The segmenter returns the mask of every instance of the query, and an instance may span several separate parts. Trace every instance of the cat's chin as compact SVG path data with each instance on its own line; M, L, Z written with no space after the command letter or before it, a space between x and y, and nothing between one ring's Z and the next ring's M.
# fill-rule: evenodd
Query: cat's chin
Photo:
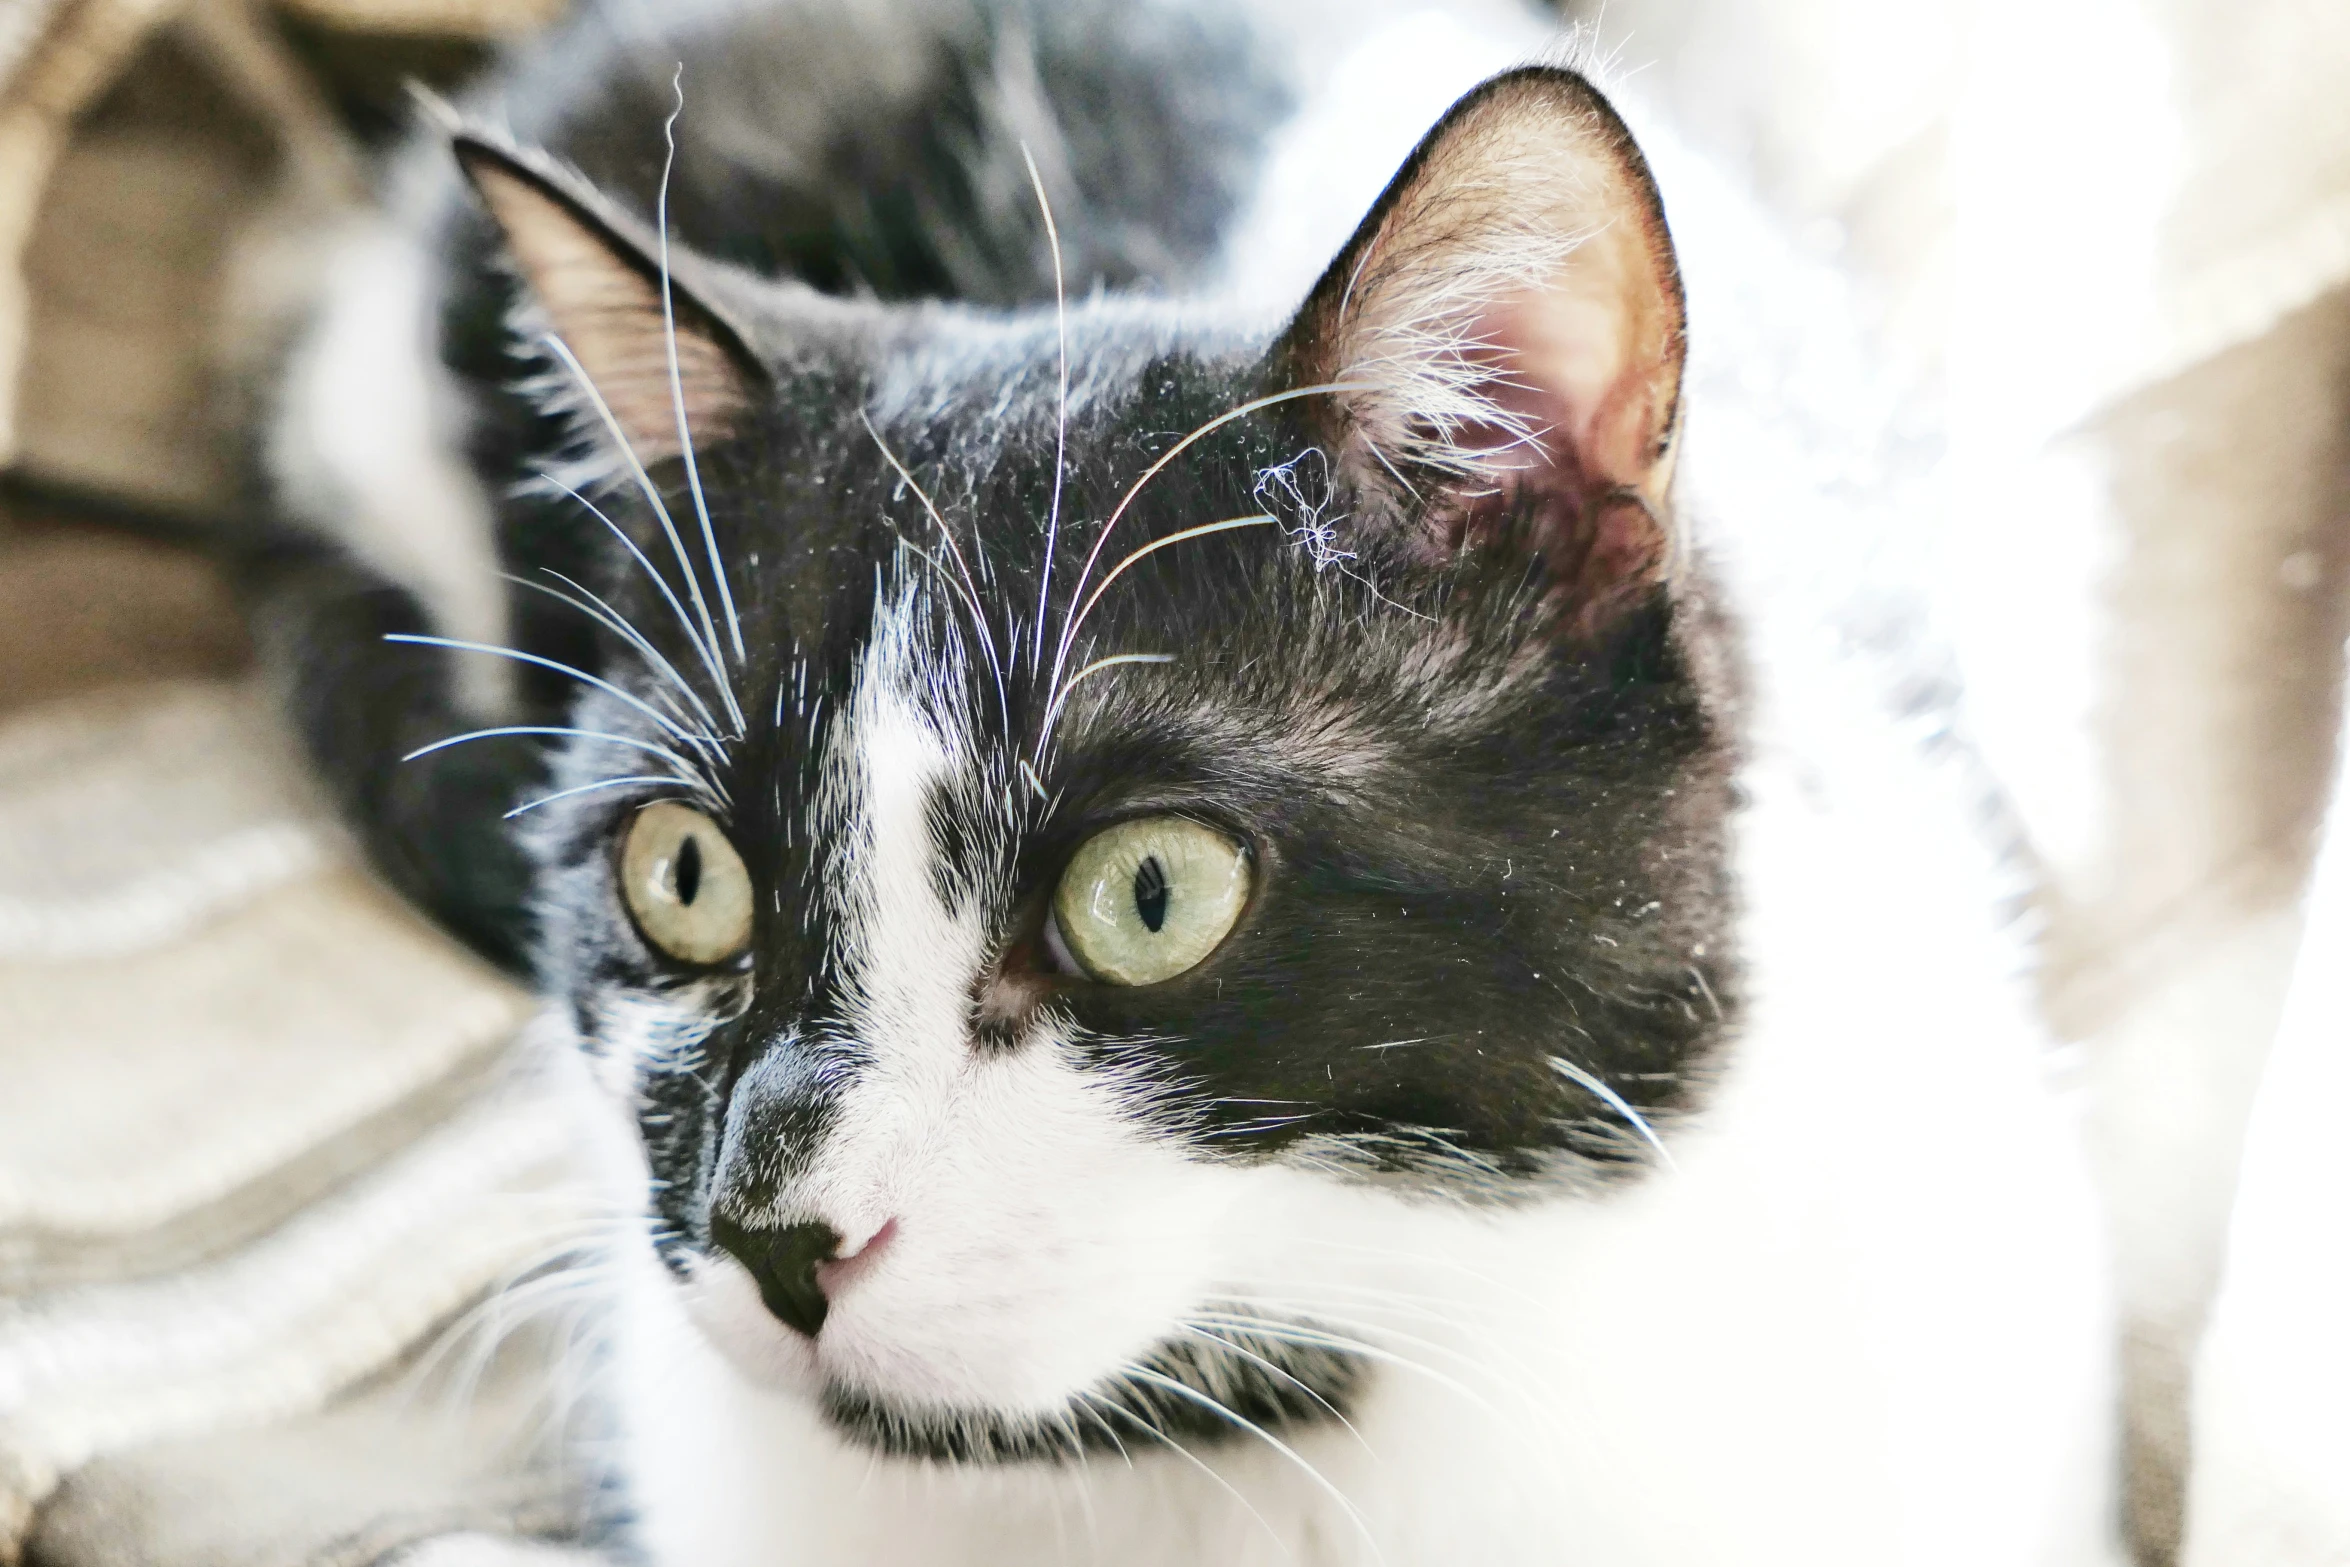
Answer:
M820 1403L825 1419L844 1437L887 1456L966 1464L1082 1461L1094 1454L1124 1456L1164 1445L1187 1451L1234 1441L1262 1440L1275 1430L1345 1420L1363 1391L1365 1366L1351 1356L1255 1335L1229 1341L1191 1331L1166 1340L1053 1408L1041 1411L925 1405L839 1382L827 1384Z
M1344 1420L1363 1390L1366 1366L1355 1356L1315 1347L1316 1329L1300 1322L1294 1336L1179 1329L1147 1351L1045 1409L977 1407L876 1388L828 1368L816 1343L773 1320L744 1269L721 1257L702 1260L679 1288L688 1318L737 1375L760 1389L806 1400L840 1436L880 1454L931 1461L994 1463L1063 1462L1166 1445L1214 1445L1283 1427Z

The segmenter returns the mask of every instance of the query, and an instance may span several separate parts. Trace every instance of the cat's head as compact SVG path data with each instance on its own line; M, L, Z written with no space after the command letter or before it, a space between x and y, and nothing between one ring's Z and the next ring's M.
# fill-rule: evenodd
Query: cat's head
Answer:
M1039 1456L1342 1408L1377 1367L1364 1293L1411 1263L1386 1229L1603 1194L1656 1161L1734 999L1724 856L1729 740L1668 498L1683 349L1682 300L1659 201L1624 125L1579 76L1529 68L1473 92L1423 142L1282 335L1250 343L1163 305L1099 299L1008 316L835 300L664 251L657 236L548 165L474 141L458 148L560 350L548 392L581 430L585 497L611 518L618 572L577 592L604 624L606 661L535 823L549 981L643 1133L658 1249L709 1330L760 1375L807 1388L845 1429L891 1450L963 1457Z

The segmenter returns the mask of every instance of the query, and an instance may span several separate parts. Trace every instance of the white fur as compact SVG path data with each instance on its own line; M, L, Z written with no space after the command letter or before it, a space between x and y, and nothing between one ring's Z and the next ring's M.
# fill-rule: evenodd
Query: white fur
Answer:
M439 636L497 646L507 642L506 596L494 543L492 508L461 454L457 397L433 351L431 259L416 239L381 223L355 228L338 242L322 272L324 297L288 361L278 413L270 432L268 459L280 491L304 521L419 598ZM511 666L503 659L453 654L463 705L486 716L501 714L510 704Z
M1968 913L1974 871L1904 819L1912 780L1888 757L1828 784L1783 751L1750 768L1740 858L1757 979L1752 1023L1704 1127L1676 1142L1677 1168L1616 1197L1487 1213L1288 1171L1188 1167L1121 1131L1114 1107L1046 1050L979 1062L952 1028L873 1041L896 1068L856 1100L823 1184L838 1212L894 1214L902 1227L889 1261L844 1292L822 1339L826 1363L902 1392L1040 1404L1100 1376L1202 1296L1266 1294L1367 1337L1399 1357L1353 1424L1289 1439L1320 1477L1254 1439L1200 1455L1204 1470L1129 1433L1134 1463L968 1472L870 1457L827 1432L795 1385L807 1350L726 1278L683 1298L646 1258L632 1287L626 1348L636 1478L657 1560L703 1564L1118 1562L2090 1563L2105 1556L2106 1386L2093 1209L2002 952ZM911 988L938 971L931 952L903 948L881 961Z

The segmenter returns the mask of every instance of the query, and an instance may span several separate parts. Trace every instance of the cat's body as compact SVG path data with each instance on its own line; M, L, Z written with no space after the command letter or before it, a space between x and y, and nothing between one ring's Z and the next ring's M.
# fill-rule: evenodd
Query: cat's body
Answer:
M296 355L275 457L288 504L353 552L278 566L278 622L319 646L300 694L319 748L394 877L493 952L518 949L497 807L577 790L528 813L541 974L593 1074L623 1193L652 1218L616 1244L610 1365L628 1538L661 1563L2089 1563L2110 1560L2107 1354L2093 1211L1967 801L1856 640L1872 486L1816 386L1832 326L1807 277L1694 168L1660 179L1690 275L1687 439L1681 443L1681 285L1636 152L1586 87L1555 70L1500 81L1449 120L1350 244L1387 175L1455 95L1546 41L1513 9L1109 7L806 4L576 32L515 68L500 133L575 161L615 200L490 140L464 143L495 230L441 177L437 369L348 283ZM1122 824L1174 821L1218 839L1247 892L1207 957L1144 982L1075 941L1057 883ZM467 717L500 683L375 636L424 628L398 595L331 596L379 576L407 584L444 637L520 646L594 674L572 716ZM507 390L501 245L580 367L540 358L535 403ZM494 553L610 600L623 633L568 605L522 615L493 585ZM674 296L658 290L663 116L682 60ZM1129 882L1152 936L1195 891L1149 857ZM588 730L453 746L396 781L389 755L474 727ZM768 288L688 250L878 294L848 301ZM1057 213L1067 310L1055 290L1023 144ZM501 492L545 470L599 502L630 546L558 490ZM740 933L702 945L715 903L740 873ZM424 253L377 239L378 285ZM350 416L400 386L415 419ZM664 859L638 842L674 799Z

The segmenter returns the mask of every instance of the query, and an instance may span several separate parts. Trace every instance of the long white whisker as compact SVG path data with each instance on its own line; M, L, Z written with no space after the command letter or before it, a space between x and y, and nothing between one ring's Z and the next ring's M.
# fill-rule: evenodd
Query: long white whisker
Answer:
M690 771L695 770L695 764L679 753L664 746L630 737L572 727L550 726L504 726L473 731L445 738L404 754L399 761L407 762L462 743L494 737L535 735L580 737L631 748L660 757Z
M1035 629L1032 663L1042 667L1042 648L1064 485L1069 384L1067 315L1063 255L1055 220L1041 177L1029 148L1023 141L1021 151L1048 234L1054 268L1058 349L1058 383L1055 468L1048 521L1048 534L1039 591L1039 614Z
M1071 596L1083 592L1111 531L1143 489L1181 453L1218 428L1258 410L1308 396L1371 389L1357 383L1323 383L1268 395L1243 403L1195 428L1154 461L1125 493L1097 532ZM1050 686L1055 686L1075 633L1074 623L1066 627L1058 642Z
M1141 1380L1209 1410L1212 1414L1253 1435L1292 1463L1347 1514L1378 1561L1385 1557L1368 1523L1354 1503L1291 1446L1214 1398L1183 1383L1138 1364L1129 1363L1121 1368L1122 1374Z
M1004 667L976 583L953 534L934 502L875 426L862 407L858 415L884 459L915 495L937 530L960 575L965 596L999 695L999 706L1008 736L1010 724Z
M701 483L682 392L682 378L676 337L671 270L667 198L677 150L673 129L684 107L681 62L673 75L674 106L663 127L666 150L656 201L660 280L668 379L685 472L713 575L729 625L730 636L737 666L745 662L745 646L725 567L715 541L714 530ZM725 693L739 732L746 728L729 692Z
M560 480L542 473L540 477L555 485L585 508L614 535L657 588L677 620L681 631L716 680L721 678L713 649L704 644L690 616L664 577L629 535L594 503ZM697 703L707 718L708 710L697 698ZM710 719L710 726L714 731L718 725Z
M604 614L608 624L687 697L706 725L714 732L717 728L717 720L699 694L668 659L611 604L586 586L565 574L548 567L541 567L550 576L563 583Z
M1667 1169L1677 1169L1674 1159L1646 1118L1610 1086L1589 1071L1560 1057L1547 1057L1551 1068L1591 1092L1617 1111L1652 1148Z
M1071 1452L1075 1455L1079 1468L1079 1482L1075 1493L1087 1535L1090 1556L1097 1559L1100 1555L1099 1520L1094 1506L1091 1464L1077 1421L1077 1411L1073 1408L1065 1408L1058 1412L1057 1424L1065 1431Z
M691 788L691 782L671 774L656 775L635 775L610 778L570 788L537 798L506 812L503 819L510 820L530 810L578 795L609 788L642 784L667 784Z
M1074 1409L1087 1415L1108 1437L1117 1449L1129 1468L1133 1468L1133 1457L1115 1431L1092 1406L1086 1393L1082 1389L1074 1395L1076 1402Z
M568 592L513 574L500 574L511 584L546 595L580 611L629 643L658 675L684 696L707 729L715 731L719 725L701 696L672 664L608 602L563 573L544 567L540 568L573 591Z
M1287 1557L1295 1559L1289 1543L1233 1483L1163 1430L1140 1414L1114 1401L1081 1390L1075 1395L1090 1406L1097 1405L1133 1422L1147 1435L1180 1456L1230 1494Z
M1477 1387L1483 1386L1520 1408L1522 1415L1547 1428L1556 1424L1555 1415L1527 1390L1542 1384L1522 1355L1498 1352L1501 1346L1484 1342L1480 1354L1395 1326L1394 1316L1446 1329L1459 1326L1457 1315L1415 1309L1398 1311L1391 1306L1376 1307L1376 1321L1359 1305L1351 1307L1322 1298L1293 1298L1246 1290L1225 1296L1226 1308L1208 1307L1190 1314L1195 1321L1229 1323L1272 1338L1292 1337L1406 1369L1452 1392L1499 1421L1509 1417ZM1441 1359L1459 1370L1458 1377L1400 1350ZM1258 1314L1265 1310L1282 1314L1271 1319ZM1475 1377L1477 1386L1461 1378Z
M1499 1420L1502 1411L1463 1382L1424 1364L1355 1336L1241 1313L1201 1311L1192 1314L1192 1320L1207 1325L1221 1325L1306 1346L1330 1349L1411 1371L1463 1397ZM1471 1357L1446 1350L1444 1346L1372 1324L1358 1324L1368 1331L1382 1332L1438 1353L1450 1353L1460 1360L1473 1362Z
M724 748L714 737L695 733L643 701L608 681L554 660L515 649L421 634L391 633L384 636L385 641L480 653L532 664L581 681L604 691L641 712L682 741L724 754Z
M1376 1453L1362 1434L1341 1410L1300 1378L1234 1339L1214 1331L1203 1315L1178 1323L1182 1331L1215 1344L1243 1357L1302 1392L1350 1433L1369 1455L1376 1458ZM1235 1332L1252 1331L1241 1324L1231 1323Z
M676 556L701 623L703 651L714 681L739 731L741 720L728 677L717 657L717 636L700 583L682 538L656 486L603 397L567 345L550 333L542 341L569 369L626 458L635 481L653 509Z
M1042 724L1038 744L1039 754L1048 745L1063 704L1081 681L1096 672L1117 666L1135 664L1161 664L1173 662L1175 656L1168 654L1136 654L1114 655L1095 660L1078 670L1060 689Z
M1276 525L1277 519L1269 514L1258 514L1194 526L1160 537L1131 553L1109 572L1085 599L1067 623L1051 682L1055 701L1047 707L1057 707L1060 694L1060 669L1068 648L1081 630L1093 607L1119 576L1143 559L1160 550L1190 539L1241 528Z

